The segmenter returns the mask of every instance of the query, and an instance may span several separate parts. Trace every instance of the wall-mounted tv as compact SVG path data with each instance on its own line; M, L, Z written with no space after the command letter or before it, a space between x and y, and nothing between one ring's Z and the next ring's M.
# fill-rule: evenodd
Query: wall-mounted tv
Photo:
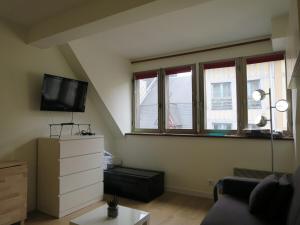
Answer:
M40 110L45 111L57 111L80 112L85 112L85 104L88 86L88 82L76 80L71 79L57 76L48 74L44 74L43 84L42 86L41 103Z

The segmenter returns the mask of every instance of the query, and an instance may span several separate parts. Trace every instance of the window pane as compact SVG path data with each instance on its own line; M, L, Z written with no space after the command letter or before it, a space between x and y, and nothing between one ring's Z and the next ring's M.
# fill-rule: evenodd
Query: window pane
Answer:
M260 89L264 90L266 93L269 92L269 88L271 88L272 98L271 100L273 107L277 101L281 99L286 99L286 83L285 64L285 60L280 60L276 61L266 62L251 64L247 65L247 82L248 104L248 129L270 129L270 125L269 121L265 127L257 127L255 124L255 119L263 115L269 119L269 96L266 96L263 100L259 102L255 102L252 96L253 91ZM273 112L273 124L274 130L278 130L280 131L287 130L287 112L282 113L274 109Z
M220 98L221 96L221 87L220 83L214 83L216 84L212 84L212 93L213 91L212 97L215 98Z
M176 73L175 71L170 74L166 74L165 83L165 93L166 115L166 129L193 129L193 122L192 85L192 71L191 69L188 71L180 72Z
M230 66L228 67L206 69L204 70L205 90L205 129L224 130L237 130L237 119L236 96L236 71L235 66Z
M228 123L213 123L214 130L231 130L232 124Z
M233 97L231 95L231 83L229 82L225 82L225 84L224 82L222 86L223 96L225 98L229 98Z
M248 107L250 109L261 109L261 102L259 101L255 101L252 96L252 93L256 90L260 89L260 80L258 79L254 80L248 80L247 83L247 91Z
M229 82L225 82L221 83L212 83L212 92L213 92L211 100L212 101L211 104L212 110L228 110L232 109L232 104L231 87L231 83Z
M158 76L154 77L153 77L141 79L137 79L135 82L135 88L136 86L135 95L136 107L135 122L135 126L136 128L145 129L158 129Z

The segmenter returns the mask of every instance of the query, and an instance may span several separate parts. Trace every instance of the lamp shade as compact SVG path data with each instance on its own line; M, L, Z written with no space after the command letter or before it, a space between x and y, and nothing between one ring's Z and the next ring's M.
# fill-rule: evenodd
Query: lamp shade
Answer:
M283 100L278 100L275 105L276 110L282 112L288 111L287 110L289 106L289 104L286 100L282 99Z
M252 95L253 99L256 101L258 101L263 100L266 94L263 90L259 89L255 91L254 91Z
M264 127L267 123L268 120L267 119L265 116L258 116L257 118L256 116L255 123L258 127Z

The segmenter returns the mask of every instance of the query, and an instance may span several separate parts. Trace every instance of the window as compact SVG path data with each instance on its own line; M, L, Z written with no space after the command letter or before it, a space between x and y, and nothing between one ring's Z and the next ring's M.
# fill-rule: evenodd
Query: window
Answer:
M272 97L271 102L272 106L280 99L290 99L291 97L286 88L286 79L284 54L281 52L262 56L246 57L211 63L200 63L196 83L196 65L179 66L170 68L164 68L143 72L134 73L134 84L133 131L140 132L181 133L221 133L240 134L244 133L244 129L252 130L263 129L269 129L270 124L261 128L255 125L257 117L263 115L269 119L269 95L263 101L254 101L252 95L255 90L261 89L268 93L270 87ZM290 134L291 115L289 111L284 113L273 110L273 124L274 130L284 131L284 134Z
M248 125L247 129L250 130L255 130L259 127L255 124L248 124Z
M283 54L275 54L271 55L256 57L247 58L247 90L248 94L252 96L253 91L257 89L261 89L265 91L265 92L269 92L269 88L271 88L272 100L271 98L272 105L275 105L276 101L287 98L286 81L285 66L285 62ZM255 124L255 118L263 115L270 119L269 112L269 96L266 96L266 98L258 103L256 102L257 105L253 105L254 100L248 100L248 124ZM275 110L273 110L273 126L275 130L283 131L287 131L287 112L282 113ZM255 125L256 129L267 129L271 128L269 123L264 127L260 128ZM254 84L254 80L259 81L259 84Z
M232 128L232 124L230 123L213 123L213 126L214 130L231 130Z
M151 129L158 130L158 71L150 71L148 72L142 72L134 74L135 97L135 125L134 123L136 129Z
M212 88L211 109L214 110L230 110L232 109L232 105L231 86L231 82L224 82L220 83L212 83Z
M193 103L193 70L191 66L182 66L184 67L171 68L165 69L165 115L166 129L193 129L193 124L194 120L193 118L194 114Z
M232 126L224 126L225 130L236 130L237 128L236 88L236 76L235 61L226 61L228 62L223 62L207 64L204 65L204 86L205 94L204 92L205 112L205 125L204 129L209 130L215 130L214 124L232 124Z
M252 93L257 90L260 89L260 80L258 79L254 80L248 80L247 83L247 97L248 105L248 109L261 109L261 102L259 101L255 101L252 96Z

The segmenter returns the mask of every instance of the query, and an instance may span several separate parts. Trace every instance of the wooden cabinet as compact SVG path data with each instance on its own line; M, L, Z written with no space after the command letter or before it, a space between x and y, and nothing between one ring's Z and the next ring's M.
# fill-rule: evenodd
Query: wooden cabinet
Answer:
M27 214L27 166L25 162L20 162L13 161L9 162L0 162L0 225L10 225L19 222L23 225Z
M42 138L38 140L38 209L43 212L58 218L65 216L92 203L102 200L103 196L103 158L104 140L102 136L89 136L85 137L75 136L70 137L56 138Z

